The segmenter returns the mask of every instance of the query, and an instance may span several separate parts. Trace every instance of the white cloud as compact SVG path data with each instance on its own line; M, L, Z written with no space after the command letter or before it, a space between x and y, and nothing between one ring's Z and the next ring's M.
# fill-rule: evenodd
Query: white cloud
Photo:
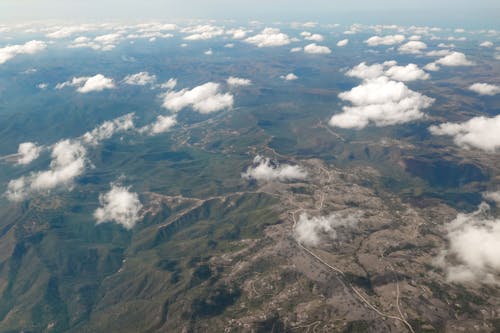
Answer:
M441 68L434 62L430 63L424 66L424 69L428 71L437 71Z
M399 52L403 54L420 54L423 50L427 48L427 46L424 42L418 41L410 41L398 47Z
M140 201L137 193L129 192L130 188L114 184L111 184L111 188L110 191L99 196L100 207L95 210L94 217L98 224L109 222L114 222L123 226L124 228L129 230L133 228L140 218L139 213L143 206Z
M55 88L60 89L64 88L68 86L78 87L76 90L81 93L87 93L95 91L99 92L105 89L112 89L116 87L112 78L108 78L101 74L98 74L92 77L74 77L72 80L57 84Z
M377 78L365 80L362 84L346 92L340 93L339 96L342 100L350 102L353 106L344 106L342 113L335 115L330 119L329 124L336 127L362 129L372 122L377 126L383 126L406 123L425 117L421 110L430 106L435 100L410 89L403 83L394 81L382 76Z
M177 112L187 107L192 107L193 110L205 114L225 109L232 108L234 101L233 95L226 93L220 93L220 84L209 82L191 89L183 89L179 91L169 91L164 96L163 106L167 109Z
M216 26L210 25L199 25L192 27L188 27L181 30L181 32L189 34L189 35L183 38L186 40L207 40L224 34L224 29Z
M170 130L171 128L177 124L176 116L175 115L171 116L165 116L159 115L155 121L151 124L145 126L139 129L139 133L147 133L150 135L154 135L166 132Z
M203 53L206 55L212 55L213 53L212 49L209 49Z
M225 44L224 47L227 48L234 48L234 44L232 43L227 43L229 44Z
M117 133L126 131L134 128L133 118L135 113L130 113L125 115L103 123L99 126L95 128L91 131L85 133L82 137L83 142L87 144L96 145L102 141L110 138Z
M407 82L407 81L422 80L427 80L430 76L421 69L415 64L409 64L405 66L398 66L396 61L386 61L385 63L379 64L366 65L366 62L361 63L354 67L345 74L348 76L364 79L372 79L383 76L385 75L393 80Z
M139 72L139 73L127 75L124 79L124 83L131 85L138 85L143 86L149 84L154 84L156 81L156 77L155 75L151 75L147 72Z
M474 83L476 84L472 84L469 88L469 90L473 91L479 94L480 95L485 95L492 96L497 94L500 93L500 86L491 84L483 83Z
M405 40L405 36L403 35L388 35L383 37L377 36L373 36L366 40L365 43L366 43L370 46L389 45L399 44Z
M227 84L231 87L246 86L248 86L252 84L251 80L237 77L233 77L231 76L226 80Z
M490 41L485 41L481 43L480 44L481 47L486 47L488 48L493 46L494 44Z
M336 45L339 47L343 47L347 45L349 43L349 39L345 39L338 41Z
M116 46L116 44L124 38L120 33L112 33L110 34L106 34L98 36L93 39L86 37L82 36L75 38L69 46L71 48L90 48L94 50L109 51L113 50Z
M310 54L330 54L331 52L331 51L328 47L324 46L321 46L314 43L310 44L309 44L304 47L304 52Z
M38 158L43 148L43 147L39 146L34 143L30 142L24 142L19 145L18 150L18 156L17 163L20 164L25 165L30 163Z
M435 135L443 135L452 136L456 144L464 148L478 148L490 152L496 152L500 146L500 115L492 118L484 117L475 117L463 123L444 123L437 126L435 125L429 127L430 132Z
M241 175L245 179L254 179L258 181L271 181L275 180L282 181L289 181L305 179L307 176L307 172L300 167L296 165L280 164L265 157L258 155L253 159L253 165L247 168L247 170Z
M473 62L469 61L463 53L459 52L452 52L452 53L436 61L436 64L444 66L469 66L473 65Z
M0 48L0 64L3 64L18 55L25 54L34 54L46 49L47 45L44 41L32 40L24 44L14 45L10 45Z
M247 33L247 31L243 29L239 28L241 29L231 29L226 31L226 35L227 34L231 35L233 39L242 39L246 37Z
M32 173L28 176L24 176L9 182L6 194L7 198L12 201L18 201L22 200L31 193L37 193L51 190L59 186L65 186L70 187L74 179L84 172L86 164L86 149L79 141L63 140L57 143L53 146L51 155L52 159L48 170Z
M66 38L77 33L89 31L94 29L94 27L87 25L77 25L79 26L74 26L56 27L56 30L46 34L46 37L54 39L57 39Z
M37 88L42 89L40 90L45 90L48 86L48 84L46 83L41 83L37 85Z
M337 230L341 228L350 228L356 225L359 219L359 214L344 214L336 212L328 216L310 217L305 213L301 214L294 231L294 236L299 243L308 246L317 246L327 237L333 240L337 238Z
M315 41L320 42L324 40L324 37L320 34L314 34L304 31L306 32L302 32L301 35L306 40Z
M285 79L283 80L290 81L296 80L298 79L298 75L297 77L294 73L288 73L290 74L280 76L280 78Z
M443 57L449 55L453 53L453 51L447 49L444 49L440 50L435 50L427 52L426 55L432 57Z
M491 201L496 203L496 205L500 205L500 191L497 191L493 192L489 192L483 193L483 196L485 200Z
M299 52L303 50L302 47L295 47L291 49L290 48L290 52L294 53Z
M431 76L427 73L426 73L415 64L409 64L405 66L394 66L385 71L385 75L389 76L393 80L406 82L410 81L419 80L426 80Z
M268 47L281 46L286 45L291 43L289 36L283 33L278 29L274 28L266 28L260 33L246 39L245 38L245 42L255 45L258 47Z
M482 203L476 211L470 214L459 213L456 218L446 226L447 236L449 243L448 248L444 250L436 261L438 265L445 269L448 282L469 283L499 284L497 279L500 272L500 257L498 254L500 251L500 219L492 218L489 212L489 207L486 203Z
M166 89L170 90L175 88L177 84L177 79L171 78L166 82L160 85L160 88L165 89Z

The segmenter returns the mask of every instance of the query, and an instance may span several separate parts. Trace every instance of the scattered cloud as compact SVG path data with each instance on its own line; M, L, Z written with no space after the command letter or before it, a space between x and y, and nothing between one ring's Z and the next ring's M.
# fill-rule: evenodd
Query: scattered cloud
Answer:
M386 76L396 81L401 81L405 82L417 80L426 80L431 76L421 69L415 64L409 64L405 66L398 66L396 61L387 61L381 64L376 64L368 65L364 62L361 63L354 67L346 73L347 76L360 78L361 79L374 79L382 76Z
M323 41L324 39L324 37L320 34L315 34L305 31L301 33L301 36L306 40L314 41L319 42Z
M398 44L404 41L406 36L402 35L398 34L399 35L389 35L381 37L379 36L372 36L364 42L370 46L389 45L391 45Z
M500 86L491 84L483 83L474 83L476 84L472 84L469 88L469 90L473 91L479 94L480 95L485 95L492 96L497 94L500 93Z
M117 43L123 39L123 36L119 33L112 33L98 36L93 39L88 37L82 36L75 38L69 46L71 48L90 48L94 50L106 51L110 51L115 48Z
M109 222L114 222L123 226L124 228L129 230L133 228L140 218L139 213L143 206L140 201L137 193L131 192L129 187L126 187L115 184L111 184L111 189L106 193L99 196L100 207L95 210L94 217L98 224Z
M445 269L447 280L451 282L461 283L484 284L499 284L497 279L500 272L500 256L497 255L500 251L500 220L490 216L490 206L483 202L479 207L477 211L469 214L459 213L455 219L446 226L446 235L449 241L448 249L443 250L434 263Z
M391 80L384 76L376 78L365 80L362 84L353 88L349 91L345 92L339 94L339 98L352 104L352 106L344 106L342 113L332 116L329 122L330 126L345 128L352 128L361 129L373 123L377 126L383 126L399 124L410 122L425 117L421 110L430 106L435 100L410 89L403 83Z
M134 113L130 113L125 115L103 123L99 126L95 128L91 131L85 133L82 137L82 141L87 144L93 145L97 145L102 141L110 138L117 133L126 131L134 128L134 124L133 120L134 116Z
M494 202L497 206L500 205L500 191L496 191L494 192L487 192L483 193L483 198L489 201Z
M0 48L0 64L3 64L12 59L18 55L25 54L34 54L46 49L47 45L44 41L33 40L22 44L14 45L10 45Z
M452 52L452 53L436 61L436 64L444 66L469 66L473 65L473 62L469 61L463 53L459 52Z
M299 243L308 246L318 246L324 239L328 238L334 240L337 238L337 230L344 228L351 228L357 225L359 218L359 214L348 214L337 212L327 216L310 217L305 213L301 214L294 230L294 236Z
M54 39L60 39L69 37L77 33L85 32L96 29L93 27L89 25L75 25L77 26L72 26L56 27L50 32L46 34L46 37Z
M127 75L124 79L123 82L130 85L135 85L144 86L149 84L151 85L155 83L157 79L155 75L151 75L147 72L139 72L139 73Z
M39 146L34 143L30 142L25 142L20 144L18 148L18 152L17 157L18 155L17 163L20 164L25 165L30 163L38 158L43 148L42 146Z
M50 190L60 186L71 187L74 179L84 172L86 165L86 149L80 142L72 140L61 140L53 146L51 155L52 159L48 170L44 171L34 172L29 175L10 181L8 184L6 195L9 200L14 201L21 201L27 196L32 193L38 193Z
M280 76L280 78L285 80L286 81L291 81L296 80L298 79L298 75L297 77L294 73L288 73L290 74Z
M212 49L209 49L203 53L206 55L212 55L213 53Z
M422 50L426 50L427 46L424 42L416 40L414 40L406 43L402 45L398 48L398 51L403 54L418 54L422 53Z
M244 86L248 86L252 84L252 81L248 79L236 77L232 77L231 75L226 81L228 85L228 86L233 87Z
M321 46L316 44L317 43L311 43L313 44L309 44L304 47L304 52L310 54L329 54L331 53L331 49L325 46Z
M211 25L200 25L192 27L188 27L181 30L181 32L189 34L188 36L184 37L185 40L189 40L193 41L198 40L207 40L224 34L224 30L223 28Z
M339 47L343 47L347 45L349 43L349 39L345 39L338 41L336 45Z
M46 90L44 89L48 88L48 84L46 83L39 83L41 84L37 84L37 88L39 88L41 90Z
M451 123L449 122L429 127L430 132L435 135L444 135L453 137L455 144L464 148L477 148L489 152L496 152L500 147L500 115L490 118L481 116L479 117L475 117L463 123Z
M254 158L252 166L248 167L246 171L242 173L242 177L249 180L254 179L258 181L271 181L275 180L282 181L289 181L305 179L307 176L307 172L300 167L301 166L284 164L281 165L277 162L262 156L258 155Z
M490 48L491 47L494 45L491 41L485 41L479 44L482 47Z
M82 93L97 92L102 91L106 89L112 89L116 87L112 78L108 78L101 74L96 75L91 77L74 77L72 80L57 84L55 88L58 89L62 89L69 86L73 87L77 87L77 92Z
M290 44L291 40L289 36L279 31L279 29L273 28L266 28L258 34L251 37L245 39L245 42L255 45L258 47L269 47L282 46Z
M165 89L166 89L170 90L175 88L177 84L177 79L171 78L166 82L160 85L160 88Z
M139 129L139 133L146 133L150 135L155 135L169 131L171 128L177 124L176 116L175 115L171 116L165 116L159 115L153 123L145 126Z
M229 93L221 93L219 84L213 82L209 82L191 89L183 89L179 91L169 91L164 95L163 106L167 109L177 112L187 107L191 107L195 111L205 114L222 110L232 108L234 103L234 97Z

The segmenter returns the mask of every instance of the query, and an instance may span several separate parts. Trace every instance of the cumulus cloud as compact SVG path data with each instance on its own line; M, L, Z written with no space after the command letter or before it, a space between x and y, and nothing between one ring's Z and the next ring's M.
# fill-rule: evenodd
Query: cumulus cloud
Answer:
M155 75L151 75L147 72L139 72L139 73L127 75L124 79L124 83L131 85L137 85L142 86L150 84L154 84L156 81L156 77Z
M119 33L112 33L110 34L106 34L98 36L93 39L83 36L75 38L69 46L71 48L90 48L94 50L106 51L110 51L114 49L119 41L123 39L123 36Z
M37 193L50 190L60 186L71 186L75 178L82 174L85 169L86 163L86 149L80 142L69 140L61 140L53 146L51 155L52 159L48 170L32 173L28 176L24 176L9 182L6 194L7 198L12 201L18 201L22 200L31 193Z
M481 47L485 47L488 48L493 46L494 44L490 41L485 41L481 43L480 44Z
M211 25L197 25L199 26L188 27L181 30L181 32L189 34L189 35L183 38L186 40L192 40L190 41L199 40L207 40L224 34L224 30L220 27L215 26Z
M239 28L240 29L231 29L226 31L226 34L231 35L232 38L235 39L242 39L246 37L247 35L247 31L243 29Z
M298 75L297 77L294 73L288 73L290 74L280 76L280 78L284 80L289 81L297 80L298 79Z
M334 127L362 129L372 122L377 126L383 126L406 123L422 118L425 115L420 110L430 106L435 100L409 89L404 83L393 81L386 77L382 76L377 78L365 80L362 84L348 91L339 94L339 98L352 104L352 106L344 106L342 113L335 115L330 119L329 124Z
M358 222L359 218L359 214L348 214L337 212L328 216L310 217L305 213L301 214L294 231L294 236L299 243L308 246L318 246L324 239L328 238L333 240L337 238L337 230L344 228L353 228Z
M72 80L57 84L55 88L58 89L62 89L69 86L73 87L77 87L77 91L81 93L87 93L95 91L97 92L102 91L106 89L112 89L116 87L112 78L108 78L101 74L96 75L91 77L74 77Z
M111 137L115 133L128 130L133 128L133 113L106 122L76 139L68 139L62 140L47 148L51 150L51 162L48 169L44 171L33 172L28 175L9 181L5 196L12 201L20 201L32 194L39 194L48 192L53 189L60 187L65 187L69 189L73 186L74 180L84 172L88 164L86 145L91 146ZM24 158L27 163L37 157L43 147L38 147L31 143L20 145L19 150L20 158Z
M304 47L304 52L310 54L330 54L331 52L331 51L328 47L324 46L317 45L316 43L311 43L313 44L309 44Z
M150 135L154 135L166 132L170 130L171 128L177 124L176 116L175 115L171 116L165 116L159 115L153 123L145 126L139 129L139 133L146 133Z
M469 66L473 65L473 62L469 61L463 53L459 52L452 52L452 53L436 61L436 64L444 66Z
M171 78L166 82L160 85L160 88L165 89L166 89L170 90L175 88L177 84L177 79L173 78Z
M304 37L305 40L315 41L320 42L324 40L324 37L320 34L315 34L305 31L301 33L301 36Z
M143 206L140 201L137 193L131 192L129 187L126 187L115 184L111 184L111 189L106 193L99 196L100 207L95 210L94 214L97 224L108 222L114 222L123 226L124 228L129 230L133 228L140 218L139 213Z
M233 77L231 76L226 80L227 84L231 87L246 86L248 86L252 84L251 80L237 77Z
M25 142L20 144L18 148L18 152L17 157L18 155L17 163L20 164L25 165L30 163L38 158L40 154L43 149L43 147L39 146L34 143L30 142Z
M336 45L339 47L343 47L347 45L349 43L349 39L345 39L338 41Z
M436 261L438 265L445 269L448 281L460 283L473 283L498 284L498 275L500 272L500 257L498 254L500 251L500 220L491 216L489 212L489 207L486 203L482 203L476 211L470 214L459 213L456 218L446 226L447 237L449 241L448 248L444 250Z
M87 25L79 25L75 26L70 26L56 27L50 32L46 34L46 37L54 39L58 39L70 37L76 33L79 33L89 31L94 29L96 27L94 27Z
M234 98L232 94L228 93L220 93L220 84L209 82L191 89L183 89L179 91L169 91L164 95L163 106L167 109L177 112L187 107L191 107L195 111L205 114L226 109L232 108L234 103Z
M479 117L475 117L463 123L449 123L449 122L429 127L430 132L435 135L444 135L453 137L455 144L464 148L478 148L490 152L496 152L500 146L500 114L498 116L491 118L481 116Z
M102 141L110 138L117 133L126 131L134 128L133 118L135 113L130 113L125 115L103 123L99 126L95 128L91 131L85 133L82 137L82 141L87 144L96 145Z
M389 35L381 37L382 36L372 36L364 42L370 46L389 45L399 44L405 40L405 35L401 35L397 34L399 35Z
M281 165L277 162L262 156L258 155L254 158L252 166L248 167L246 171L242 173L242 177L249 180L254 179L258 181L271 181L275 180L282 181L289 181L305 179L307 176L307 172L300 167L301 166L284 164Z
M25 54L34 54L46 49L47 45L44 41L33 40L22 44L14 45L10 45L0 48L0 64L3 64L8 61L12 59L18 55Z
M405 66L398 66L396 61L387 61L381 64L376 64L368 65L364 62L361 63L349 70L346 74L347 76L356 77L362 79L373 79L378 77L385 76L397 81L401 81L405 82L417 80L426 80L431 76L414 64L409 64Z
M274 28L266 28L258 34L251 37L246 38L244 42L255 45L258 47L270 47L281 46L286 45L291 43L291 40L289 36L283 33L278 29Z
M483 198L489 201L496 203L496 205L500 205L500 191L495 191L493 192L487 192L483 193Z
M427 45L423 42L417 40L413 40L406 43L402 45L398 48L399 52L403 54L420 54L423 50L427 48Z
M476 84L472 84L469 88L469 90L473 91L479 94L480 95L485 95L492 96L497 94L500 93L500 86L491 84L483 83L474 83Z

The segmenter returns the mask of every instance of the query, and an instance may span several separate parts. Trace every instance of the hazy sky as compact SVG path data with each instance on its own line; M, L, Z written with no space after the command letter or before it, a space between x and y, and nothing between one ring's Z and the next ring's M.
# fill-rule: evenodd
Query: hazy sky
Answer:
M463 26L498 26L500 19L500 0L494 0L327 0L255 0L249 1L227 0L0 0L0 23L5 22L47 19L84 21L108 19L130 20L149 19L198 18L257 19L265 21L278 20L288 21L293 20L350 23L354 22L367 23L426 24Z

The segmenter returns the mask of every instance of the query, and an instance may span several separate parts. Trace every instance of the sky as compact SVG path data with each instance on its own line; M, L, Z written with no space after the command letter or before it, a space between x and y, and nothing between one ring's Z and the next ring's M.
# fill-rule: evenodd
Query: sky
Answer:
M229 19L255 19L265 21L313 20L326 23L362 23L433 24L439 26L489 27L494 28L498 25L500 14L500 1L496 0L418 0L300 0L258 0L248 1L226 0L71 0L0 0L0 22L21 22L35 20L69 20L88 21L105 20L182 19L198 18Z

